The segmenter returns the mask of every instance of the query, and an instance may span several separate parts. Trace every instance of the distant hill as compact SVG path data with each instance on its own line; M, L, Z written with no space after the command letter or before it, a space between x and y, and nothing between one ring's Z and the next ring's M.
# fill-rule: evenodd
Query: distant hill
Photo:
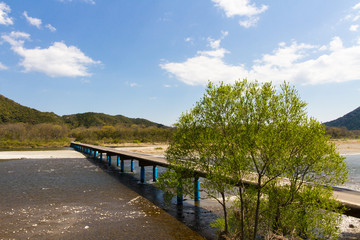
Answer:
M18 122L34 124L45 123L60 123L67 124L70 128L83 127L101 126L110 125L114 126L117 125L124 125L125 127L129 127L133 125L137 125L147 127L151 126L161 128L167 127L165 126L145 119L139 118L130 118L120 115L113 116L101 113L94 113L92 112L75 114L69 115L59 116L54 113L50 112L43 112L27 107L21 105L12 100L0 95L0 124L9 123L20 123Z
M23 106L17 103L12 100L7 98L0 94L0 124L5 123L18 123L18 122L35 124L44 123L62 123L63 119L54 113L50 112L41 112L35 109Z
M148 127L152 126L161 128L166 126L159 124L155 123L145 119L137 118L130 118L120 115L113 116L101 113L88 112L86 113L82 113L70 115L65 115L62 117L65 123L71 126L72 128L81 127L81 126L86 127L100 126L111 125L113 126L121 124L126 126L137 125Z
M335 120L324 123L326 125L324 126L333 127L345 127L349 130L360 130L360 107L358 107L358 108Z

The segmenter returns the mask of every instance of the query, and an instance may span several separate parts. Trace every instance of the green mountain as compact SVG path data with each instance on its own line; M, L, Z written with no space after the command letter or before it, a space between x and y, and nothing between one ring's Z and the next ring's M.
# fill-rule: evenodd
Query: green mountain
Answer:
M345 127L349 130L360 130L360 107L358 107L358 108L335 120L324 123L326 125L324 126L333 127Z
M35 124L44 123L61 123L63 122L62 118L55 114L51 112L41 112L35 109L23 106L7 98L0 94L0 124L5 123L18 123L18 122Z
M9 123L20 123L18 122L34 124L45 123L58 123L67 124L70 128L83 127L101 126L110 125L114 126L117 125L124 125L124 127L129 127L135 125L147 127L151 127L166 128L166 126L144 119L138 118L130 118L120 115L113 116L101 113L92 113L94 112L83 113L61 116L56 115L55 113L43 112L38 111L38 110L23 106L17 103L12 100L0 95L0 124Z
M111 126L120 125L129 126L134 125L138 125L146 127L152 126L161 128L166 126L158 124L145 119L137 118L130 118L120 115L113 116L101 113L88 112L86 113L82 113L70 115L65 115L62 117L65 123L71 126L71 128L81 127L81 126L85 127L100 126L113 125Z

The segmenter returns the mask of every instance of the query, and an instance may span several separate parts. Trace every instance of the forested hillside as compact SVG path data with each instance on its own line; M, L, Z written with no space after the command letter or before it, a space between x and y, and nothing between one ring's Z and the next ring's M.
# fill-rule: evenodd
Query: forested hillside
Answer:
M95 144L115 144L127 142L164 142L169 141L172 135L173 129L169 127L140 118L130 118L120 115L113 116L101 113L92 113L92 112L67 115L61 117L53 113L41 112L35 109L23 106L1 95L0 96L0 148L21 147L38 147L61 146L68 146L72 140Z
M345 127L349 130L360 130L360 107L358 107L358 108L335 120L328 122L325 123L326 126L333 127Z
M331 135L333 139L334 138L360 138L360 107L358 107L358 108L335 120L329 122L323 123L326 127L327 133Z
M65 123L68 124L71 128L82 127L91 127L111 125L112 126L121 125L129 127L134 124L145 127L165 127L164 125L158 124L145 119L137 118L130 118L120 115L113 116L101 113L86 112L88 113L82 113L70 115L65 115L62 117Z
M62 118L55 114L56 113L42 112L38 111L38 110L23 106L7 98L0 94L0 124L5 123L20 123L18 122L34 124L47 123L61 123L63 122Z

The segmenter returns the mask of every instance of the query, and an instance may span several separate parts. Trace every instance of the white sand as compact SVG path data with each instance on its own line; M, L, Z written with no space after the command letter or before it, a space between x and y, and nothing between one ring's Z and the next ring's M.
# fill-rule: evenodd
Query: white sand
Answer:
M28 159L38 159L57 158L84 158L86 157L82 154L76 151L72 150L46 150L42 151L0 151L0 160L7 160Z

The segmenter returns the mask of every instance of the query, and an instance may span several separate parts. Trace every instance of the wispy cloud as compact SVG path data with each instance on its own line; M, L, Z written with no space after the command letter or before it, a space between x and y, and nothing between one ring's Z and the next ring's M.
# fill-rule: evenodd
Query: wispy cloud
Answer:
M357 24L355 25L351 25L349 29L349 30L354 32L358 31L359 25Z
M0 70L5 70L9 68L0 62Z
M0 24L5 25L12 25L14 24L12 18L7 15L11 12L11 11L10 7L5 3L4 2L0 2Z
M68 77L91 76L91 75L88 71L88 66L91 65L100 64L100 62L92 59L84 54L81 50L74 46L68 46L62 42L56 42L47 48L40 48L28 49L24 47L24 41L30 39L30 35L23 32L12 32L9 34L2 35L2 39L9 43L11 45L11 49L22 58L20 65L24 67L24 72L41 72L51 77Z
M240 25L246 28L252 27L256 25L259 19L259 15L264 12L268 9L268 5L261 5L261 7L257 7L255 3L251 3L251 0L212 0L215 4L216 6L225 11L225 13L228 18L236 16L240 17L241 19L239 22Z
M55 32L56 30L57 29L50 24L47 24L45 27L49 29L51 32Z
M134 87L141 87L141 85L135 82L130 82L126 81L125 83L127 86Z
M30 17L27 12L28 11L24 11L23 14L23 15L29 24L34 26L38 28L39 29L41 29L42 25L42 20L38 18ZM57 29L50 24L46 24L48 25L45 25L45 28L49 29L51 32L55 32L56 30Z
M38 28L39 29L40 29L42 24L42 20L40 19L28 16L28 14L25 10L23 13L23 15L29 24L30 24Z
M360 18L360 3L359 3L355 5L350 9L349 14L348 14L342 19L340 20L345 21L343 20L351 22L351 26L349 28L350 31L357 31L359 26Z
M85 3L93 4L96 4L95 0L77 0ZM64 2L69 2L78 1L76 0L59 0L57 1Z
M252 80L280 82L286 81L304 84L320 84L332 82L344 82L360 79L360 42L348 47L344 47L340 37L335 37L325 46L318 46L294 41L289 44L283 42L279 43L278 47L270 53L265 54L259 59L254 60L253 64L250 68L246 68L244 64L235 65L229 64L224 61L225 54L231 54L228 50L220 47L215 40L209 40L212 49L207 51L198 51L194 57L189 58L182 62L173 62L161 63L160 67L184 83L191 85L205 85L210 80L216 82L232 82L237 79L246 78Z

